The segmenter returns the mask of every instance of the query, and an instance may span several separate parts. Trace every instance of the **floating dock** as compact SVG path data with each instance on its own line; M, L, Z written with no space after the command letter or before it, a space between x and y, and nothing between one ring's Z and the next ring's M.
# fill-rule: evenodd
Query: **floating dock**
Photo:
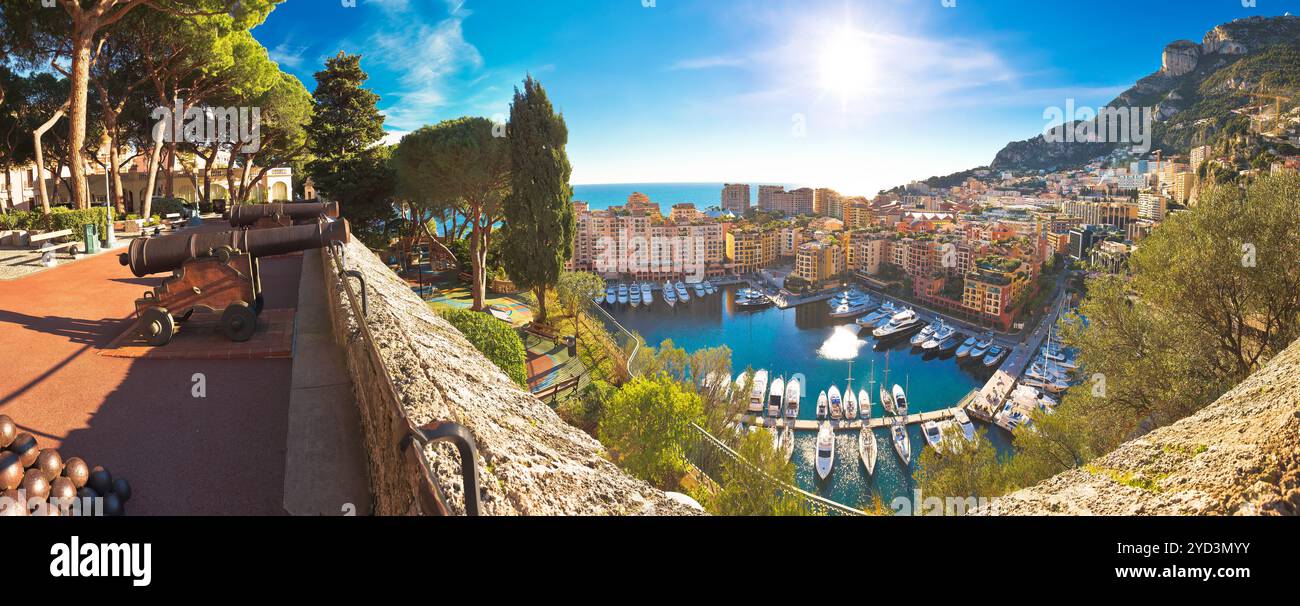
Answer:
M812 420L793 420L793 426L794 430L809 431L818 431L822 422L828 422L834 431L850 431L863 429L864 420L859 418L855 420L830 420L826 421ZM911 414L901 418L906 425L918 424L930 421L939 421L954 418L957 407L928 412ZM776 419L770 417L748 414L738 416L737 420L748 426L783 429L792 423L789 419L782 418ZM891 427L900 418L892 415L869 419L869 427L874 429Z

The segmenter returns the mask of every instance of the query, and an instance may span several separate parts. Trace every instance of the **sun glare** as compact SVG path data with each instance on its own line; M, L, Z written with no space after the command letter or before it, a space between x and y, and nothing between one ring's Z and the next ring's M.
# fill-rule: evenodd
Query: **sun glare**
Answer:
M871 86L870 49L866 35L852 28L842 28L834 33L826 42L822 50L819 65L821 84L825 91L835 95L845 102L864 96Z

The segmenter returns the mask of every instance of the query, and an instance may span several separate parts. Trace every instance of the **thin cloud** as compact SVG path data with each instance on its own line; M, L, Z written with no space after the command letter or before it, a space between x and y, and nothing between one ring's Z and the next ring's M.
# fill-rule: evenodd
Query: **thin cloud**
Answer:
M714 56L709 57L705 57L686 59L680 60L668 67L669 71L679 71L700 70L722 68L736 68L743 67L748 63L743 59L734 57Z

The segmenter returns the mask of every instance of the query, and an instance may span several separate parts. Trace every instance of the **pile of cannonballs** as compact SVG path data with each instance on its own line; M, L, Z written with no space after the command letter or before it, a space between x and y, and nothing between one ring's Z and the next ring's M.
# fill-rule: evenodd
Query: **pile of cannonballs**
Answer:
M31 434L17 431L17 426L8 416L0 415L0 492L0 516L50 516L95 515L100 511L106 516L119 516L125 514L125 503L131 498L131 487L125 479L114 479L108 470L100 466L90 467L82 459L74 457L66 460L54 449L38 449L37 441ZM102 498L102 509L96 508L97 500Z

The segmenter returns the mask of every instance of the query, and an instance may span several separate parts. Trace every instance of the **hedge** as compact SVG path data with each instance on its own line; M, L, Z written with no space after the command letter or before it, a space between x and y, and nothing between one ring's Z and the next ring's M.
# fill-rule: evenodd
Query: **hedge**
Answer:
M57 207L52 209L48 216L37 210L27 211L12 211L6 214L0 215L0 230L38 230L46 232L52 231L73 230L73 235L66 240L79 240L82 236L83 224L97 224L101 237L107 232L106 226L109 216L109 209L100 207L78 210Z
M519 386L526 387L527 383L525 348L519 335L509 326L489 314L458 309L449 309L440 311L441 316L459 330L475 347L504 372Z

